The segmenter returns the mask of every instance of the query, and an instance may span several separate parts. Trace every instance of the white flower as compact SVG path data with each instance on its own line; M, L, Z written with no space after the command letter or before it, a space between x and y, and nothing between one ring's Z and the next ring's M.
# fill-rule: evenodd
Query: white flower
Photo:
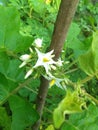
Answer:
M51 70L51 65L56 64L56 62L52 59L54 56L53 54L52 56L53 50L47 53L43 53L39 51L39 50L35 48L36 51L38 55L38 59L34 67L32 68L35 68L39 66L43 66L45 69L46 73L50 72L48 71Z
M21 60L24 62L18 67L21 68L24 66L30 61L31 55L25 54L21 56L20 55L20 60Z
M33 68L31 69L26 73L25 78L26 79L32 74L33 70Z
M54 70L56 70L56 66L52 65L49 66Z
M23 64L20 64L19 68L21 68L27 64L28 63L24 61L24 62L21 63Z
M62 63L65 62L60 59L62 58L59 58L57 62L58 67L59 66L62 66Z
M27 54L23 54L25 55L20 56L20 60L25 61L29 60L31 57L31 56Z
M37 47L39 48L42 47L42 43L43 39L37 38L37 40L36 38L34 42L36 46Z
M64 89L61 83L63 80L64 79L57 78L55 77L51 79L50 83L50 87L52 87L54 84L58 87L62 89Z
M58 87L62 89L66 89L66 87L64 83L65 79L57 78L50 74L51 75L48 75L52 77L44 76L44 77L51 82L49 83L50 87L52 87L54 84Z
M33 51L31 47L29 49L32 54L33 52Z

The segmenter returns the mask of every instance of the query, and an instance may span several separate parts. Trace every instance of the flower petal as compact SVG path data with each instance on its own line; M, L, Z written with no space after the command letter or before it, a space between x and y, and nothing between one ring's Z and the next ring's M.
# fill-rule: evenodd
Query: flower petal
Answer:
M27 64L25 61L23 62L21 63L23 64L20 64L19 68L21 68Z
M25 55L20 56L20 60L25 61L29 60L31 56L27 54L23 54Z
M42 43L43 39L37 38L37 40L36 38L34 42L36 46L37 47L39 48L42 47Z
M34 69L31 69L26 73L25 78L26 79L32 74L33 70Z
M43 66L45 69L46 73L50 72L48 71L51 70L52 67L51 66L52 64L56 64L56 62L51 58L54 56L50 55L53 53L53 50L47 53L43 53L41 52L36 48L34 49L36 50L38 57L38 59L36 63L33 67L34 68L35 68L39 66ZM55 68L54 65L53 68Z

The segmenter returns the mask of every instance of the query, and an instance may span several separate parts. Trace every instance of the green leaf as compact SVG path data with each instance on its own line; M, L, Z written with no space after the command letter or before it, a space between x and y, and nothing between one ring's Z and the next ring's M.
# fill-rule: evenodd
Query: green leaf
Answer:
M94 56L91 49L87 52L87 53L80 56L79 59L79 63L82 70L87 74L91 76L93 75L95 71L94 66Z
M25 100L18 96L14 95L15 96L10 97L9 102L12 113L12 123L11 130L23 130L27 127L32 125L36 122L39 117L36 111L35 111L30 103L25 101Z
M54 111L53 116L54 124L55 128L59 128L64 121L65 120L64 117L64 110L63 112L61 108L56 108Z
M80 44L80 42L77 37L79 35L80 31L79 25L73 22L70 27L67 35L67 39L66 43L67 47L71 48L75 50L77 48L79 48ZM74 34L74 32L75 32L75 33Z
M75 40L76 42L77 38L78 34L79 36L80 30L79 25L73 22L70 27L67 35L67 43L66 43L68 47L73 48L77 47L76 46Z
M82 51L84 51L82 42L78 39L78 35L79 35L81 29L80 29L79 25L73 22L70 27L67 35L66 45L65 46L69 48L73 49L74 53L74 54L76 58L84 52Z
M54 126L53 125L49 125L45 130L54 130Z
M61 129L62 130L80 130L78 129L73 125L69 122L65 121L62 126Z
M19 66L21 63L19 60L14 59L10 60L10 59L6 53L5 51L1 51L0 54L0 72L6 76L6 78L8 78L14 81L23 81L24 79L24 74L23 69L20 69Z
M11 51L19 52L24 51L31 45L32 41L32 37L27 36L23 36L19 33L20 25L20 19L19 14L15 7L8 7L0 6L0 18L1 16L0 25L0 48L2 48L2 47L7 49Z
M74 126L76 126L77 130L97 130L98 128L98 106L94 105L91 104L88 108L88 109L81 113L74 114L70 115L69 122Z
M4 74L7 72L9 65L9 58L6 54L6 53L1 51L0 54L0 72Z
M94 55L94 60L95 66L95 70L98 70L98 31L96 32L94 32L93 35L92 47L92 51Z
M98 73L98 32L94 32L93 34L93 38L91 47L86 53L81 55L79 58L79 63L82 70L87 74L91 76L93 76L97 71ZM98 74L95 75L98 77Z
M0 129L5 130L10 130L11 124L11 120L9 116L8 116L5 108L4 107L0 107Z
M19 66L21 63L19 60L13 59L12 60L11 59L9 63L8 70L6 72L6 76L12 80L16 82L17 80L17 82L25 80L24 79L24 74L23 69L20 69Z
M36 10L37 13L44 14L45 12L45 6L46 6L44 1L42 0L36 0L38 1L33 0L29 0L29 4L31 5L35 12Z
M17 87L17 83L12 81L13 80L7 79L1 72L0 75L0 104L3 104L9 96L11 91Z
M66 97L61 101L59 105L54 111L53 116L54 124L55 128L59 128L61 126L65 119L65 114L69 114L78 112L82 112L82 108L81 107L85 105L85 103L82 98L80 98L76 91L72 93L73 92L68 91Z

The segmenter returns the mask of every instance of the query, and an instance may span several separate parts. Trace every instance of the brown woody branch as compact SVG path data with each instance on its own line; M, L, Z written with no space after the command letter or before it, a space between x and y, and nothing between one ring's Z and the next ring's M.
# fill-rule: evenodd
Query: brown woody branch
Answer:
M77 5L79 0L61 0L60 8L58 14L55 25L53 34L50 47L49 50L54 50L55 57L54 60L57 60L59 57L63 47L66 36L70 25L73 17L76 10ZM32 126L32 130L38 130L40 125L43 109L45 102L46 97L47 95L49 83L50 82L43 77L41 77L41 82L37 98L36 105L36 109L40 116L40 118L36 124L34 124L33 128Z

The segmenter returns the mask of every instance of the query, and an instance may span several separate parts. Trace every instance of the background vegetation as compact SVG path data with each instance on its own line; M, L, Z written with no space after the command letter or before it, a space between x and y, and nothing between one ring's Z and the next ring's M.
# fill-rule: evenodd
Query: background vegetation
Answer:
M32 125L39 119L39 115L36 111L35 106L36 97L38 92L40 81L38 76L35 80L32 76L26 80L24 78L27 68L20 69L19 66L22 62L18 58L23 54L28 53L28 49L36 38L42 38L44 45L44 51L48 48L50 44L56 18L59 8L60 0L0 0L0 130L31 130ZM66 38L63 50L61 56L62 59L69 62L68 64L64 64L63 68L61 71L64 75L68 81L65 85L66 85L66 90L60 88L54 85L49 89L43 114L42 121L40 126L40 130L54 130L58 129L63 130L98 130L98 85L97 87L98 80L98 2L95 0L80 0L76 13L72 22ZM62 117L62 112L64 114Z

